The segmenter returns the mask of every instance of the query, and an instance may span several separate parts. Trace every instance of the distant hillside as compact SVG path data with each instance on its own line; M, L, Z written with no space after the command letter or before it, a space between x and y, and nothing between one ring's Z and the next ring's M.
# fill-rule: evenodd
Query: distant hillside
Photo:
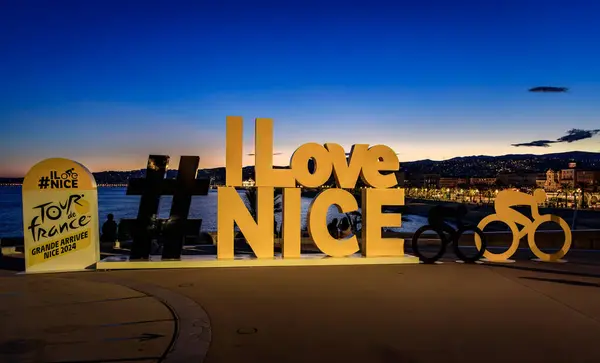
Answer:
M586 152L575 151L575 152L554 153L541 155L527 154L512 154L500 156L481 156L458 157L441 161L423 160L401 163L401 169L409 173L428 173L439 174L443 176L493 177L504 172L510 173L515 172L545 172L549 169L557 170L567 168L570 162L577 162L577 168L584 169L600 169L600 153Z
M537 172L541 173L551 169L557 170L567 168L569 162L576 162L579 169L600 169L600 153L575 151L574 152L556 153L540 155L526 154L512 154L500 156L481 156L458 157L441 161L423 160L401 163L401 170L410 173L428 173L439 174L443 176L494 177L503 172ZM145 176L145 169L129 171L109 171L93 173L99 184L124 184L131 178L140 178ZM224 182L225 178L225 167L202 169L198 171L198 178L213 178L217 184ZM243 167L243 179L254 178L254 166ZM0 178L0 183L16 183L21 182L23 178ZM174 178L177 174L177 170L169 170L166 178Z

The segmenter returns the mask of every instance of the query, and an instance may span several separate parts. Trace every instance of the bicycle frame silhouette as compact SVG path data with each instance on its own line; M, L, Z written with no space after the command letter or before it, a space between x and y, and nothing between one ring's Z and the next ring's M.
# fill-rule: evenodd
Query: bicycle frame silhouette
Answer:
M422 226L413 234L412 243L413 253L424 263L429 264L434 263L440 259L445 253L448 245L453 244L453 251L459 259L466 263L474 263L483 257L485 252L486 240L482 230L476 226L462 223L461 220L457 222L457 230L446 224L440 228L436 226L428 225ZM427 231L432 231L437 234L441 241L436 254L430 257L425 256L422 252L423 246L418 242L421 235ZM479 242L476 254L469 256L462 252L459 247L459 241L462 235L468 231L473 231Z
M565 256L572 244L572 233L566 221L561 217L550 214L539 214L532 220L513 208L517 206L531 206L533 211L538 211L536 206L546 200L546 192L542 189L534 190L533 195L508 189L497 194L494 204L495 214L488 215L480 221L477 227L460 225L456 231L447 226L441 231L436 230L434 226L427 225L420 228L415 232L412 242L414 252L424 263L431 263L437 261L445 252L448 243L454 242L454 251L459 258L466 262L474 262L482 256L490 262L505 262L518 250L520 240L527 235L528 245L533 254L540 260L546 262L556 261ZM556 253L545 253L540 250L535 241L535 233L539 228L541 224L547 222L554 222L558 224L565 234L565 239L561 248ZM496 254L486 250L487 244L483 229L492 222L501 222L506 224L512 232L512 243L506 252ZM436 255L429 258L422 255L418 242L419 236L427 230L431 230L437 233L442 241L442 246ZM479 253L467 259L458 247L458 241L463 233L468 230L474 230L475 246ZM450 241L445 237L444 232L450 233ZM520 231L516 224L520 224L524 227Z
M486 217L478 224L478 228L482 230L490 223L495 222L501 222L506 224L512 232L512 243L508 250L502 253L495 254L486 250L482 256L492 262L501 262L506 261L518 250L520 240L527 235L528 245L530 249L536 257L543 261L551 262L556 261L565 256L570 248L572 241L572 233L566 221L562 218L558 216L550 214L543 214L538 218L531 221L520 230L519 229L516 222L504 220L496 213ZM558 252L551 254L545 253L540 250L535 241L535 233L541 224L547 222L553 222L558 223L565 235L565 240L562 247ZM485 244L475 235L475 241L476 247L480 250L485 250Z
M74 168L72 168L67 170L62 174L61 175L61 179L66 179L70 177L73 179L77 179L78 178L78 174L74 172Z

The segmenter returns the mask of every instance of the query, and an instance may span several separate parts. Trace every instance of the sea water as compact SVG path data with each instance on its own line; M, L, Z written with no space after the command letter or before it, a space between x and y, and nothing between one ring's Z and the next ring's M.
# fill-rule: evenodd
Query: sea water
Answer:
M126 195L126 187L99 187L98 194L100 225L106 220L107 214L112 213L117 221L123 218L136 218L139 206L140 196L134 196ZM22 203L21 186L1 186L0 191L0 238L23 236ZM205 196L193 196L189 215L189 219L202 219L202 231L217 231L217 190L212 190ZM402 227L393 231L412 232L428 222L425 217L414 215L403 215ZM158 218L168 218L170 211L172 196L161 197ZM306 217L312 198L303 198L301 203L302 227L306 226ZM336 206L331 206L328 213L328 223L335 218L341 219L344 215L337 212ZM281 226L281 213L276 213L275 218ZM239 191L243 198L244 191Z

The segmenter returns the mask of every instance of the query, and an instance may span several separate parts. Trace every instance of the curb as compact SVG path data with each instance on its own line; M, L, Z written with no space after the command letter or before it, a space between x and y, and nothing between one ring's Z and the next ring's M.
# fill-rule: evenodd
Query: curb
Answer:
M93 276L90 281L109 283L123 286L142 293L152 297L164 304L174 317L176 329L173 339L170 346L161 362L168 363L177 363L204 362L209 349L212 338L212 331L209 317L206 311L197 303L188 297L164 288L149 284L141 283L130 280L116 280L108 276Z

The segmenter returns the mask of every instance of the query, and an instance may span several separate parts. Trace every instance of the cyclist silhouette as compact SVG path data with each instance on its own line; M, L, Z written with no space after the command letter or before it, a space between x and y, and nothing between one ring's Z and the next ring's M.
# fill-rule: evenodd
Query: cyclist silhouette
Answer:
M478 228L483 231L486 226L493 222L502 222L508 225L512 234L512 242L508 249L501 253L493 253L486 250L483 256L490 261L502 262L507 260L518 250L520 240L526 236L529 247L533 254L541 260L549 262L557 261L567 254L572 244L572 235L569 226L565 220L558 216L550 214L540 214L538 204L543 203L546 199L546 192L542 189L535 189L532 195L518 191L508 190L501 191L496 197L494 204L496 213L488 215L479 222ZM562 248L558 251L554 253L546 253L540 250L535 241L535 233L542 223L551 222L557 223L564 233L565 237ZM515 206L527 206L531 207L531 219L514 209ZM485 248L480 237L475 235L475 243L477 248L481 250Z
M62 179L66 179L70 177L74 179L76 179L78 178L78 174L74 172L74 168L73 168L66 170L61 176Z
M454 254L461 260L466 263L474 263L480 259L485 252L486 241L482 231L476 226L463 223L464 218L468 212L468 208L465 204L461 204L454 207L441 205L437 205L431 208L428 213L428 224L417 229L413 235L412 242L412 247L413 253L417 255L422 263L434 263L445 254L448 245L453 245ZM468 230L479 238L480 246L475 254L466 254L460 249L459 240ZM442 242L438 247L433 248L436 253L432 256L427 256L424 252L424 247L428 245L418 242L423 234L428 231L435 232ZM445 221L452 218L456 224L456 228ZM430 239L426 237L422 240ZM433 249L426 247L430 251Z
M429 210L428 217L428 224L436 229L443 230L448 230L449 227L452 231L455 229L448 224L445 219L453 219L457 224L459 228L462 223L462 220L468 212L467 207L463 204L456 207L450 207L441 205L437 205L433 207Z
M501 220L506 221L511 221L522 226L526 226L532 223L531 219L512 208L516 206L531 206L532 216L534 220L540 219L538 204L543 203L546 199L546 192L542 189L536 189L532 195L514 190L503 190L498 193L495 199L494 205L496 213Z

